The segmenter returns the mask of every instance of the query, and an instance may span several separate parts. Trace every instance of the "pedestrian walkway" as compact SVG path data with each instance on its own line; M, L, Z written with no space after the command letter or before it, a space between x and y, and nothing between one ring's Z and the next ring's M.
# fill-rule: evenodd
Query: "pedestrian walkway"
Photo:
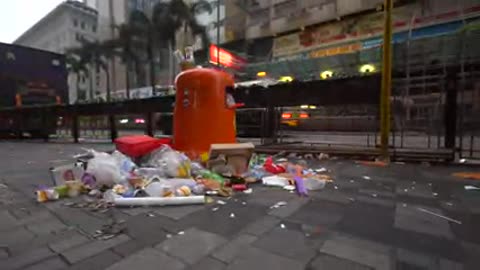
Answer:
M60 154L65 159L83 146L66 145L60 149L57 145L0 143L0 152L15 150L12 155L4 155L0 173L0 269L107 269L111 270L130 269L252 269L436 269L480 269L480 192L464 190L466 184L480 185L474 182L455 179L450 174L466 168L404 164L393 164L387 167L370 167L344 160L315 161L315 166L321 166L331 171L334 181L320 191L310 192L308 198L301 198L284 190L254 185L252 194L238 194L229 199L216 198L224 203L215 202L202 206L97 209L83 200L65 200L43 204L37 204L32 193L35 183L49 174L40 174L49 167L45 166ZM44 149L41 154L34 154L38 149Z

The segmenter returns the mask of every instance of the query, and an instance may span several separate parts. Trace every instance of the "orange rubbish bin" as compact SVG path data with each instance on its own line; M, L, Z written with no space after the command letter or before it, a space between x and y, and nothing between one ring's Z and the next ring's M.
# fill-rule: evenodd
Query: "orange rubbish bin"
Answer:
M235 105L230 104L232 100L225 89L229 88L233 89L234 83L232 76L225 72L217 70L204 68L185 70L176 77L176 96L173 125L174 131L173 135L174 139L173 144L175 149L197 157L209 151L211 144L226 143L236 143L235 113Z

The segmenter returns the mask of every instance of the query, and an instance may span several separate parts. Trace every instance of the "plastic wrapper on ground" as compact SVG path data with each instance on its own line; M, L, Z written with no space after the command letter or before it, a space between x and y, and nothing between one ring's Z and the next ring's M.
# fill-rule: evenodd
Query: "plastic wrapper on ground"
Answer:
M165 198L157 197L135 198L114 198L113 201L114 205L119 207L126 206L157 206L180 205L184 205L205 204L205 196L190 196L188 197L171 197Z

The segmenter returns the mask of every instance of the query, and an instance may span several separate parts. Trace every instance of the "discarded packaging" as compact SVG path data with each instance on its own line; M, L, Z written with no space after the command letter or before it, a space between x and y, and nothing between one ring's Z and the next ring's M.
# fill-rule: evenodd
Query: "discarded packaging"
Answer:
M423 208L417 208L419 211L427 213L433 215L437 217L442 218L449 221L453 222L460 225L462 224L462 222L448 217L444 216L428 210Z
M269 186L273 186L282 187L289 185L289 182L287 178L278 176L270 176L262 178L262 181L263 185Z
M475 186L469 185L463 187L465 188L463 189L468 190L480 190L480 188Z
M325 187L326 183L326 181L324 180L320 180L312 178L306 178L304 181L304 185L307 190L311 190L311 191L323 189Z
M215 165L216 167L223 164L218 164L218 158L222 156L224 157L223 165L229 165L234 171L234 175L240 175L247 172L250 160L255 146L251 143L238 143L236 144L212 144L210 150L209 156L209 160L206 166L210 169Z
M113 202L115 206L156 206L179 205L184 205L201 204L205 204L205 196L190 196L188 197L172 197L164 198L156 197L134 198L114 198Z

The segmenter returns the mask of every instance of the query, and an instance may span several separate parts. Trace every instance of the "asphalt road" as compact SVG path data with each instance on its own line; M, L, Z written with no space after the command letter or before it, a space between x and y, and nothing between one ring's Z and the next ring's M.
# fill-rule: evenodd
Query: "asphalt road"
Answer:
M226 203L197 206L110 209L100 210L85 206L84 198L41 204L35 203L33 191L38 187L51 184L48 168L73 161L72 156L92 147L98 150L108 150L114 147L109 144L79 144L27 142L0 142L0 269L110 269L218 269L237 270L244 269L278 269L282 270L311 269L417 269L448 270L453 269L476 270L480 264L480 192L464 190L465 185L479 185L477 181L466 181L455 178L450 174L461 171L478 171L477 168L420 165L416 164L392 164L387 167L369 167L347 160L308 161L311 168L326 168L335 181L320 191L311 191L308 197L302 198L281 189L252 185L253 194L236 194L232 199L216 198ZM109 237L95 238L99 229ZM282 201L287 205L276 208L272 206Z

